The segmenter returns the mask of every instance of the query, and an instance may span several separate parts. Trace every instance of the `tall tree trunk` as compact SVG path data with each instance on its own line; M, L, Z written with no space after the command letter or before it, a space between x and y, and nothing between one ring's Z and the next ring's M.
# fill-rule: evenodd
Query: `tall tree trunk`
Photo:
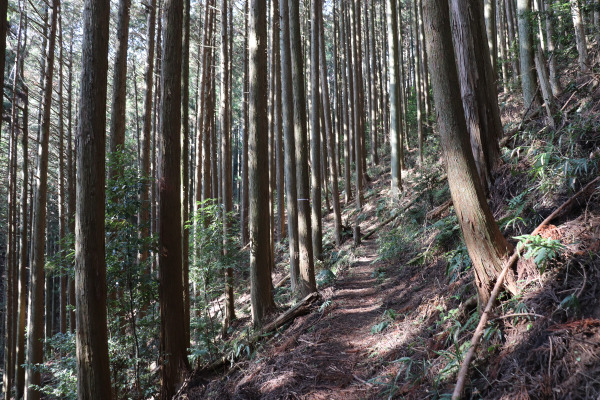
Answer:
M146 9L147 15L147 45L146 62L144 75L145 87L144 98L141 146L141 174L144 178L140 192L140 211L138 221L140 232L140 239L147 239L150 235L150 213L151 207L149 193L151 181L149 181L151 172L150 169L151 160L150 155L150 147L152 139L152 121L154 73L155 36L156 24L156 0L151 0ZM142 264L146 262L149 256L149 250L145 245L140 252L139 260Z
M311 24L310 35L311 39L310 52L310 64L311 72L310 76L311 84L311 108L310 112L311 118L311 138L310 143L311 147L310 151L311 167L311 200L312 206L311 211L312 237L313 257L319 261L322 257L322 227L321 174L321 159L320 155L321 139L321 133L319 107L320 106L319 91L319 51L318 20L320 0L312 0L311 15Z
M506 7L505 11L507 22L508 33L509 43L509 58L511 59L512 69L512 75L513 81L516 85L519 81L520 69L520 65L518 61L518 51L519 45L517 37L517 28L515 25L516 18L515 15L515 2L512 0L505 0Z
M8 0L0 1L0 82L4 82L5 72L6 44L7 29L8 25L7 16ZM4 89L2 86L1 92L3 95ZM1 138L1 125L0 127L0 140Z
M342 1L341 24L341 33L340 37L342 45L342 86L341 90L342 96L343 131L344 137L344 174L345 196L345 202L347 206L352 198L351 173L351 133L353 129L351 120L350 102L349 98L350 92L349 76L350 71L347 33L346 24L345 2Z
M362 81L361 67L360 44L359 24L358 20L360 17L358 13L360 9L359 3L351 2L349 6L350 45L352 50L352 68L353 97L354 105L353 109L354 113L354 139L355 161L356 196L355 198L357 210L362 208L363 192L365 181L363 160L364 156L362 149L363 145L362 141L364 137L363 120Z
M191 15L190 4L190 0L183 0L182 58L181 83L181 151L181 198L182 244L182 288L184 320L185 344L186 349L190 347L190 304L189 281L189 230L186 226L189 219L189 200L190 194L189 163L190 157L189 152L190 144L189 97L189 83L190 79L189 75L190 51L190 21Z
M417 0L413 0L413 24L414 38L413 36L416 57L415 58L415 91L417 107L417 119L418 141L418 151L419 165L422 165L424 160L423 157L423 118L422 89L421 82L422 78L421 69L421 56L419 34L418 13Z
M290 274L291 288L294 293L298 289L299 269L298 212L296 173L295 143L294 134L294 114L291 60L288 0L280 0L280 22L281 34L280 38L281 60L281 83L282 105L282 124L284 140L285 164L285 187L287 200L286 204L288 227L288 237L290 257Z
M158 139L159 160L158 165L158 177L159 205L158 216L159 236L158 240L159 256L158 266L159 280L159 298L161 322L160 335L161 381L160 398L165 400L173 397L186 372L189 368L185 336L182 269L181 184L181 94L183 0L166 0L164 4L163 19L163 38L161 74Z
M69 233L75 235L76 187L76 162L73 126L73 114L72 110L73 96L73 38L74 28L71 26L69 51L68 74L67 103L68 125L68 141L67 143L69 156L67 162L69 189L68 207L67 211L69 224L68 225ZM69 304L71 308L69 312L69 330L71 334L75 333L76 318L75 313L75 284L74 277L70 276L68 281L69 287Z
M504 259L510 252L510 246L500 232L485 199L484 192L478 177L469 142L469 137L461 105L454 100L454 94L459 92L458 74L455 66L451 36L448 3L444 0L426 0L424 4L424 20L426 28L426 38L432 75L433 90L442 145L444 152L449 184L458 219L475 271L475 278L481 304L486 304L492 285L502 269ZM514 277L507 281L508 289L515 294Z
M320 6L318 19L319 39L319 48L320 74L322 101L323 109L324 125L328 142L327 148L329 156L328 158L329 164L332 189L332 201L334 216L334 239L338 248L341 244L341 231L342 223L338 187L338 175L337 164L335 156L335 134L332 125L329 91L327 76L327 63L325 51L324 24L322 10Z
M588 61L587 43L585 33L584 18L579 0L570 0L571 14L574 26L576 43L578 54L578 62L580 70L583 74L589 70Z
M76 264L75 273L77 320L77 383L78 399L112 399L108 351L106 296L105 231L105 164L106 112L108 53L108 38L110 7L109 0L86 0L84 4L83 22L84 26L78 136L77 141L77 164L80 172L77 176L77 196L75 229L76 245Z
M400 97L400 70L399 65L398 32L396 0L386 0L387 8L386 13L388 36L388 49L389 79L390 111L390 129L391 161L391 191L393 199L397 199L402 189L401 170L402 123Z
M27 362L30 366L43 362L44 313L45 246L48 176L48 163L50 124L50 114L51 110L54 64L54 51L56 36L59 0L53 0L49 16L50 26L46 50L43 93L42 100L42 113L39 143L37 152L38 156L35 178L35 188L34 211L32 221L33 228L32 247L32 258L30 288L30 300L28 317ZM34 389L33 385L41 385L40 370L29 367L26 374L26 391L25 398L29 400L36 400L40 398L40 392Z
M294 106L294 130L297 166L296 171L298 203L299 258L299 269L300 277L299 284L300 294L304 296L316 290L312 242L311 237L311 221L308 164L308 153L306 114L306 102L302 56L300 28L299 3L295 1L288 2L290 33L290 44Z
M58 202L59 224L59 250L61 257L65 257L63 253L65 251L63 241L65 239L67 219L65 181L65 165L64 156L65 152L64 139L64 112L63 91L64 81L63 66L64 62L63 55L63 40L62 17L62 7L61 5L58 18L59 38L59 70L58 76L59 80L58 87L58 128L59 142L58 159L59 163L58 170L58 187L59 191ZM59 277L60 281L60 314L59 327L60 333L65 334L67 330L67 298L68 294L67 289L67 273L61 272Z
M131 0L119 0L119 4L117 24L117 31L116 54L113 69L113 80L112 85L113 89L111 106L110 141L110 152L113 153L124 150L125 139L126 107L126 95L127 57L129 30L130 12ZM120 171L109 165L109 179L113 179L118 176Z
M369 29L370 31L369 37L370 59L370 69L369 84L371 85L370 102L370 115L371 145L371 149L373 164L375 165L379 164L378 145L378 132L377 117L379 114L378 106L377 75L378 71L377 64L377 49L375 43L375 20L374 2L365 2L365 17L370 19Z
M487 191L492 179L492 173L499 156L498 140L502 135L502 128L495 89L495 81L488 55L485 27L483 23L483 11L478 3L464 0L451 0L451 6L454 45L460 82L461 97L473 155L483 189Z
M548 66L549 70L549 77L552 93L554 96L558 96L562 91L561 85L558 76L555 48L554 31L554 20L553 16L554 0L546 0L546 11L545 15L546 29L546 38L549 56Z
M487 36L487 40L490 56L490 60L494 77L498 77L497 68L498 47L497 36L497 25L499 21L496 21L496 6L497 8L496 0L484 0L483 8L484 14L485 24Z
M535 110L536 106L532 103L536 100L536 79L533 58L533 43L532 26L530 17L531 9L531 0L517 0L518 27L519 37L519 46L521 78L521 84L523 95L525 109Z
M507 92L508 76L507 66L508 58L507 56L509 53L506 48L507 42L505 26L505 10L504 12L505 3L503 0L499 0L497 7L497 18L499 27L499 31L498 36L500 40L499 45L498 43L501 62L502 86L502 91Z
M20 400L23 396L25 379L25 368L22 366L25 362L25 334L27 311L27 287L28 273L27 269L28 255L28 193L29 171L28 142L28 89L24 86L23 109L22 158L22 172L23 176L21 192L21 212L19 274L18 299L18 316L17 335L16 358L15 389L15 398Z
M23 358L24 323L25 313L19 314L20 309L25 307L22 297L26 300L25 286L21 287L17 283L25 285L25 281L20 281L20 274L27 267L19 265L19 258L18 249L17 242L17 160L18 114L17 115L22 69L22 41L25 18L23 4L19 2L20 13L14 69L14 75L12 89L11 129L9 141L8 173L9 177L7 210L8 218L8 238L6 258L7 271L5 285L6 292L5 303L5 317L3 393L5 399L10 399L13 385L16 381L15 370L15 365L19 366L15 361L19 355ZM21 209L21 217L25 222L25 226L21 225L21 235L26 237L27 222L27 140L26 135L28 131L26 124L27 120L25 116L22 129L23 157L23 168L24 178L22 183L24 192L21 193L21 202L25 204ZM21 237L21 249L27 249L27 242ZM23 325L23 330L19 329Z
M267 82L267 9L265 1L257 0L252 0L249 15L249 43L254 44L250 46L249 61L249 182L250 216L249 220L251 249L250 254L250 267L251 289L252 319L255 326L259 326L267 315L274 307L274 302L271 291L272 287L271 276L273 257L270 244L269 227L269 208L268 193L269 189L268 174L264 173L268 169Z
M241 186L242 190L240 210L241 237L242 245L246 245L249 239L248 222L249 200L248 161L248 130L249 126L248 103L248 93L249 89L248 74L248 57L249 53L248 44L248 4L249 0L245 0L244 22L243 75L243 81L242 122L243 126L242 131L242 145Z
M227 0L221 0L221 95L220 114L221 138L222 189L224 210L223 233L224 252L227 253L229 231L231 227L230 218L230 214L233 210L232 176L231 165L231 137L229 121L230 108L229 89L229 73L228 22L228 9ZM235 318L235 310L233 282L233 267L227 267L225 273L225 300L226 306L222 329L225 336L232 320Z

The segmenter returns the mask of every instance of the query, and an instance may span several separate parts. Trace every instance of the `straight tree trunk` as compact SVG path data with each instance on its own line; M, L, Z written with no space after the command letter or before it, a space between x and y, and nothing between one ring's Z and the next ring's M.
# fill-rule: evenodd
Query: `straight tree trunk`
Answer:
M58 76L59 80L58 87L58 124L59 146L58 187L59 191L58 202L59 224L59 251L64 258L63 252L65 251L63 241L66 234L67 215L66 204L65 175L65 163L64 156L65 152L64 139L64 112L63 91L64 81L63 66L64 62L63 53L62 5L61 5L58 18L59 38L59 72ZM67 330L67 298L68 294L67 289L67 275L63 272L59 276L60 282L60 292L59 329L60 333L65 334Z
M350 91L349 78L349 73L350 69L349 65L348 48L345 11L345 2L342 2L341 23L341 33L340 37L342 45L342 85L341 89L342 97L343 133L345 132L344 137L344 174L345 196L345 202L347 206L352 199L351 178L351 133L352 131L349 95Z
M531 9L531 0L517 0L518 29L519 33L519 47L521 78L521 84L525 109L535 110L536 106L532 103L536 100L536 80L533 57L533 43L532 26L530 17Z
M8 0L4 1L0 1L0 82L4 82L5 72L6 44L6 40L8 23L7 18ZM4 89L2 86L1 92L4 93ZM0 140L1 138L1 125L0 127Z
M231 151L231 135L229 121L230 108L229 91L229 73L228 22L228 7L227 0L221 0L221 99L220 110L221 140L222 188L224 211L223 234L224 252L227 253L227 247L229 232L231 227L229 214L233 211L233 207ZM235 319L235 310L233 282L233 267L227 267L225 273L225 300L226 306L222 329L224 334L226 334L232 320Z
M365 2L366 11L365 12L365 17L370 19L370 23L369 27L370 31L369 37L370 59L370 74L369 78L371 87L370 100L371 105L370 110L371 149L373 164L378 166L379 162L378 147L378 132L377 117L379 114L378 105L377 76L378 72L377 61L377 49L375 43L375 19L374 2Z
M423 142L424 138L423 133L423 118L422 89L421 82L422 78L421 69L421 56L419 34L418 13L417 0L413 0L413 24L414 38L413 36L416 57L415 58L415 91L417 107L417 120L418 142L418 149L419 165L422 165L424 160L423 155Z
M496 6L497 8L496 0L484 0L483 8L484 12L485 24L487 36L487 40L490 56L490 60L492 67L494 77L498 77L497 68L498 47L497 36L497 25L499 21L496 21Z
M248 93L249 89L248 74L248 57L249 53L248 44L248 4L249 0L245 0L244 24L243 73L243 83L242 122L243 126L242 131L242 143L241 182L242 192L240 209L241 213L240 223L241 225L241 237L242 245L246 245L249 240L248 222L249 200L248 161L248 130L249 126L248 103Z
M402 125L401 107L400 100L400 75L398 30L396 0L387 0L386 18L387 22L388 38L388 49L389 79L390 113L390 132L391 158L391 193L393 198L397 199L402 189L401 168Z
M363 194L363 190L365 182L363 161L364 157L363 150L363 144L364 132L362 120L363 116L362 85L362 80L360 55L359 24L357 20L359 16L355 5L352 1L349 7L350 44L352 51L352 75L354 107L353 106L354 116L354 140L355 162L356 195L355 199L356 203L356 208L360 210L362 208ZM357 9L360 10L360 5Z
M19 2L20 12L12 90L11 131L8 162L9 170L8 200L6 209L8 214L8 242L6 258L7 278L4 284L6 290L5 307L4 365L3 388L4 399L10 399L13 385L16 381L15 367L18 354L23 358L24 318L22 323L19 314L20 307L26 305L20 298L26 296L24 287L20 288L17 283L26 283L20 280L21 267L19 263L19 258L17 242L17 169L18 105L20 94L20 86L22 71L22 41L24 26L24 6ZM25 226L21 225L21 235L26 237L27 222L27 140L26 136L28 127L23 124L22 130L23 166L24 179L22 185L25 194L21 193L21 200L25 207L21 206L21 217L25 222ZM26 240L23 244L21 237L21 249L27 249ZM21 326L23 326L23 335L19 335ZM24 123L28 120L24 116ZM23 216L22 210L26 210ZM21 317L25 318L24 312Z
M159 160L158 165L158 196L159 200L158 215L159 236L158 241L159 255L158 266L160 314L161 318L160 337L161 383L160 398L166 400L172 398L189 367L187 355L184 321L184 307L182 271L181 182L181 102L182 38L183 0L166 0L164 4L163 19L163 38L161 74L158 139Z
M54 64L54 51L56 36L59 0L53 0L49 16L50 26L45 58L44 84L43 89L41 126L37 153L38 157L35 178L35 190L34 209L32 221L33 236L32 241L32 262L31 269L27 348L27 363L32 366L43 362L44 311L45 253L46 218L47 206L49 138L50 130L50 114L51 110ZM41 384L40 371L29 368L26 373L26 388L25 399L30 400L36 400L40 398L40 393L31 386Z
M549 70L549 77L552 93L554 96L558 96L562 91L560 81L558 77L558 73L556 59L554 35L554 20L553 16L554 0L546 0L546 11L545 15L546 29L546 38L549 56L548 66Z
M342 223L338 187L338 175L337 164L335 156L335 140L331 116L329 90L327 76L327 64L325 51L324 28L324 23L322 13L322 7L320 7L318 16L319 30L320 76L324 122L326 134L328 142L327 150L329 155L328 159L332 184L332 201L334 216L334 239L338 248L341 244L341 231Z
M283 148L282 111L281 67L280 44L280 8L278 0L273 0L273 14L272 18L273 24L273 37L272 41L273 55L275 60L274 81L275 88L274 93L274 109L273 114L275 156L275 182L277 197L277 229L278 241L282 241L285 234L285 216L284 193L284 171Z
M281 34L280 38L281 60L281 83L282 105L282 124L284 140L285 164L285 187L287 200L286 204L288 227L288 237L290 257L290 279L292 292L298 291L299 267L298 214L296 175L295 140L294 135L294 113L290 45L288 0L280 0L280 22Z
M18 302L18 315L16 357L15 390L15 398L20 400L23 396L25 379L25 370L22 366L25 362L25 334L27 311L27 287L28 273L27 269L28 255L28 190L29 174L28 139L28 89L24 86L23 109L22 158L22 172L23 176L21 192L21 221L19 271Z
M273 257L270 244L269 225L269 203L268 196L269 186L267 170L268 166L268 138L267 63L267 9L265 1L257 0L251 0L249 18L249 43L251 43L249 55L249 187L250 212L249 225L251 247L250 252L250 267L252 318L254 326L260 326L267 315L274 307L274 302L271 291L272 287L271 276Z
M499 46L499 50L501 62L502 86L503 93L507 91L508 78L507 63L508 59L507 54L509 54L506 48L507 42L505 24L505 15L506 15L504 10L505 4L503 0L500 0L497 5L497 18L499 27L499 31L498 36L500 40Z
M578 61L580 72L584 73L589 70L588 61L587 43L585 33L584 18L579 0L570 0L571 14L574 26L576 43L578 54Z
M110 141L110 152L113 153L124 150L125 139L126 107L126 97L127 57L129 30L130 10L131 0L119 0L119 4L117 24L116 53L113 69L113 80L112 84L113 90L111 106ZM113 179L120 175L120 171L110 167L109 170L109 179Z
M455 64L452 48L448 3L444 0L425 0L424 5L424 21L426 28L426 38L432 75L433 91L442 145L444 152L449 184L458 219L475 271L475 278L481 304L486 304L495 279L500 274L505 257L510 254L510 246L500 232L485 199L484 192L478 177L469 142L469 136L461 105L454 100L454 94L459 91L458 75ZM515 294L514 278L507 281L507 287Z
M296 171L298 203L299 260L299 290L302 297L316 291L312 242L311 237L311 221L308 164L308 153L306 114L306 102L302 56L300 28L299 3L295 1L288 2L290 33L290 40L292 75L294 106L294 131L297 166ZM261 2L256 0L252 2Z
M190 347L190 304L189 281L189 230L186 226L189 219L190 175L189 155L190 141L189 100L189 83L190 79L189 74L190 52L190 0L183 0L182 60L181 81L181 183L181 203L182 249L182 288L184 320L185 344L186 349Z
M156 21L156 0L151 0L146 10L147 16L147 45L146 62L144 75L145 87L144 98L141 146L141 174L144 179L142 185L140 192L140 211L138 221L140 232L140 239L147 239L150 235L150 212L151 208L149 192L151 184L149 180L151 175L150 166L151 162L150 155L150 146L152 139L152 118L153 100L155 39ZM149 256L149 250L145 245L140 252L139 260L141 264L145 263Z
M516 85L519 82L520 68L518 53L519 45L517 37L517 28L515 25L516 18L515 15L515 4L514 0L505 0L506 10L505 9L506 15L508 32L509 44L509 57L511 60L513 74L512 75L513 81Z
M483 18L483 11L478 3L464 0L452 0L451 4L453 40L458 70L463 108L469 134L472 151L482 186L486 192L492 181L492 173L499 156L498 140L502 135L502 127L499 115L495 82L491 64L488 60L486 33L482 22Z
M76 260L75 271L77 332L76 336L77 352L77 386L78 400L112 399L108 350L106 295L105 230L105 165L106 113L108 54L108 39L110 4L105 0L86 0L84 4L83 20L84 26L78 136L77 141L77 164L80 171L76 184L77 196L75 228L75 252Z
M319 91L319 51L318 20L320 0L312 0L311 15L311 24L310 35L311 39L310 52L310 58L311 108L310 112L311 120L311 138L310 143L311 147L310 151L311 167L311 201L312 205L311 212L313 257L318 260L322 260L322 222L321 179L321 159L320 155L321 139L321 133L319 107L320 106Z
M68 74L67 103L68 125L68 140L67 145L69 154L67 164L69 188L68 207L67 211L68 215L68 225L69 233L75 235L76 188L76 160L74 142L72 105L73 101L73 39L74 28L71 26L69 51ZM69 304L72 308L69 312L69 330L74 335L76 322L75 309L76 302L75 295L75 284L74 277L69 277L69 289Z

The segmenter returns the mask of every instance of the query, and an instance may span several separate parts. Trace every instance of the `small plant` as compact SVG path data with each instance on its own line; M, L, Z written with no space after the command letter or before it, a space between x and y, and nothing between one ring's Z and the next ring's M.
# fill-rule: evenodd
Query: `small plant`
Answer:
M470 257L467 250L466 246L462 243L459 247L444 254L448 263L446 270L446 274L449 278L451 283L458 280L464 272L468 271L472 266Z
M382 267L378 267L372 272L371 276L372 278L376 278L378 283L382 283L385 279L386 272L384 268Z
M336 278L335 274L329 269L323 269L317 274L316 278L316 282L319 287L325 286L330 284L334 282Z
M327 308L331 306L332 302L332 300L331 299L327 299L321 304L318 310L321 313L323 313Z
M386 320L385 320L375 325L371 328L371 333L374 334L378 334L382 332L388 328L390 324L390 322Z
M535 263L543 274L545 270L548 262L555 258L564 250L565 246L560 241L543 237L539 235L520 235L513 238L520 241L519 245L525 248L526 252L524 257L528 259L533 258Z

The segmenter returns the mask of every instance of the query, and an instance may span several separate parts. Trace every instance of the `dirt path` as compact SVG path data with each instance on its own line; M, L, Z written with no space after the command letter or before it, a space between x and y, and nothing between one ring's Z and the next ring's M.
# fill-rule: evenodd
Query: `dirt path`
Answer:
M189 398L274 399L350 399L369 398L374 386L366 381L371 378L374 371L368 360L382 337L371 332L372 327L381 322L385 311L384 304L387 294L383 284L384 280L374 272L379 266L375 263L377 252L376 240L370 239L356 249L354 262L341 274L333 286L320 290L325 304L309 315L296 319L289 328L266 343L255 360L239 362L236 369L223 378L200 385L188 394Z
M256 364L249 364L244 371L245 377L238 382L232 393L233 398L294 399L342 399L363 398L371 385L364 383L365 367L360 361L368 358L368 350L377 338L371 334L371 328L378 320L381 315L381 295L377 281L373 276L374 267L372 263L378 254L375 243L371 241L360 247L356 262L348 268L332 289L328 288L322 291L326 306L322 310L297 320L287 331L277 344L271 346L265 355L266 361Z

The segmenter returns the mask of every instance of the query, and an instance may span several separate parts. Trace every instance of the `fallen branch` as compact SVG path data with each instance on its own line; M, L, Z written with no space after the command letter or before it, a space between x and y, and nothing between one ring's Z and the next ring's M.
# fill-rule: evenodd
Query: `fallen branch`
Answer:
M448 209L452 204L452 200L450 199L434 209L427 213L426 218L427 220L431 220L436 219Z
M310 310L311 305L316 301L319 297L318 293L313 292L302 299L286 312L282 314L273 321L262 328L260 335L263 335L271 332L276 330L287 323L293 320L297 317L301 315L307 314ZM255 335L257 338L259 335Z
M420 197L418 197L414 199L408 204L398 211L393 215L384 221L379 224L363 236L362 235L362 240L366 240L367 239L382 228L384 226L388 224L397 218L403 212L412 206L419 198Z
M274 289L278 289L279 288L290 278L290 274L287 274L286 276L282 278L279 282L274 285Z
M452 397L453 400L460 399L466 380L469 366L475 355L476 350L480 340L483 335L485 327L489 319L490 314L496 299L499 294L508 271L512 267L519 257L521 251L524 246L517 246L514 252L510 258L505 264L499 276L491 293L490 298L481 316L480 320L471 340L471 344L463 361L457 378L457 382ZM574 203L576 199L592 190L594 186L600 182L600 177L597 177L558 208L549 216L532 232L531 236L535 236L548 224Z

